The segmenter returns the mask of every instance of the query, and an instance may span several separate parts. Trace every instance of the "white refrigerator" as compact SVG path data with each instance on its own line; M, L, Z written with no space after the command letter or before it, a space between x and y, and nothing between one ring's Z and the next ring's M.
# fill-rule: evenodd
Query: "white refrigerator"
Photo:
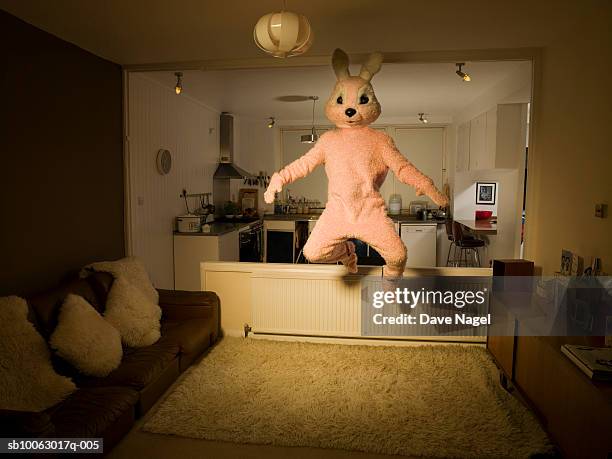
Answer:
M434 222L433 224L401 224L400 232L400 236L407 249L407 262L406 267L436 267L436 252L437 226Z

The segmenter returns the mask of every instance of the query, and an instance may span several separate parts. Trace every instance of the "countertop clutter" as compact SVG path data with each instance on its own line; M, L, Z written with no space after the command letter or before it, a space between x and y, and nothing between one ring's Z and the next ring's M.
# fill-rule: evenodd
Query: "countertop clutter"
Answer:
M265 214L262 220L296 221L315 221L319 218L320 214ZM420 219L415 216L407 214L396 214L398 215L388 214L388 217L395 222L409 224L444 224L445 219L428 219L426 220Z
M226 222L214 222L203 225L204 231L196 232L184 232L174 231L174 235L185 236L220 236L234 231L238 231L242 229L251 225L251 223L245 222L238 222L234 223ZM206 227L208 227L210 231L206 231Z
M202 226L207 227L208 231L204 230L199 232L184 232L174 231L174 234L180 236L220 236L234 231L238 231L253 224L254 222L212 222ZM315 221L319 218L320 214L316 213L311 213L307 214L265 214L261 220L293 221ZM416 224L420 225L427 224L444 224L445 219L431 219L423 220L414 216L406 214L400 214L398 215L389 215L392 221L404 224ZM261 221L257 219L255 222Z

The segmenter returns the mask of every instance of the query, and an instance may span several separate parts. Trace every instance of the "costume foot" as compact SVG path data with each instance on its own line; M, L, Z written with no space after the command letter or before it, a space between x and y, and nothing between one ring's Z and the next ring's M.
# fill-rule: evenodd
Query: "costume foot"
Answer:
M389 267L389 265L385 265L383 268L383 277L391 280L393 279L400 280L403 276L403 267L400 269L392 267Z
M350 241L346 241L347 256L341 261L343 265L345 265L350 273L354 274L358 272L357 263L356 247L354 243Z
M382 291L387 292L395 292L396 290L400 285L400 280L401 282L402 277L391 277L385 276L384 278L383 276L381 283L381 287Z
M351 274L355 274L358 272L357 261L357 255L353 252L343 263Z

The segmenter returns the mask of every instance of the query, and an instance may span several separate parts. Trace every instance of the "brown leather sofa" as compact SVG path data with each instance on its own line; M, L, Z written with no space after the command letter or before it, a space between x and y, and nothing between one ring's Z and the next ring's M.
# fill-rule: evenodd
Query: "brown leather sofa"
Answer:
M71 377L78 388L69 398L42 413L32 413L0 411L0 434L4 437L104 437L104 451L108 452L132 427L136 418L146 413L173 382L186 369L207 349L215 343L219 336L219 299L214 292L191 292L160 290L160 305L162 309L161 338L156 344L142 348L125 348L121 366L104 378L87 377L81 374L69 364L58 357L53 356L53 363L58 373ZM111 275L104 273L95 273L86 279L73 278L50 291L27 298L29 306L29 317L44 338L48 339L55 329L61 304L68 293L75 293L87 299L101 314L104 310L107 296L113 281Z

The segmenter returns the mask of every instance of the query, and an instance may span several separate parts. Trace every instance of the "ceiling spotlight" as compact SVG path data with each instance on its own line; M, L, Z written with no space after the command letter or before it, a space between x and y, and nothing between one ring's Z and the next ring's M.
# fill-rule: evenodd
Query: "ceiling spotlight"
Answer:
M313 100L312 115L312 123L311 134L301 135L301 143L306 143L311 144L317 141L319 137L316 131L315 126L314 120L315 112L315 106L317 99L318 101L318 96L310 96L309 99Z
M275 118L273 117L269 117L268 120L267 127L271 129L272 128L274 127L275 123Z
M428 119L425 117L425 113L419 113L418 115L418 119L421 123L426 124L428 123Z
M182 79L183 73L181 72L176 72L173 74L177 77L177 81L175 87L175 92L177 95L181 94L183 88L182 85Z
M466 63L458 63L456 64L457 68L456 74L462 78L464 80L463 81L467 82L471 81L471 78L469 74L462 71L462 66L466 65L464 64Z

